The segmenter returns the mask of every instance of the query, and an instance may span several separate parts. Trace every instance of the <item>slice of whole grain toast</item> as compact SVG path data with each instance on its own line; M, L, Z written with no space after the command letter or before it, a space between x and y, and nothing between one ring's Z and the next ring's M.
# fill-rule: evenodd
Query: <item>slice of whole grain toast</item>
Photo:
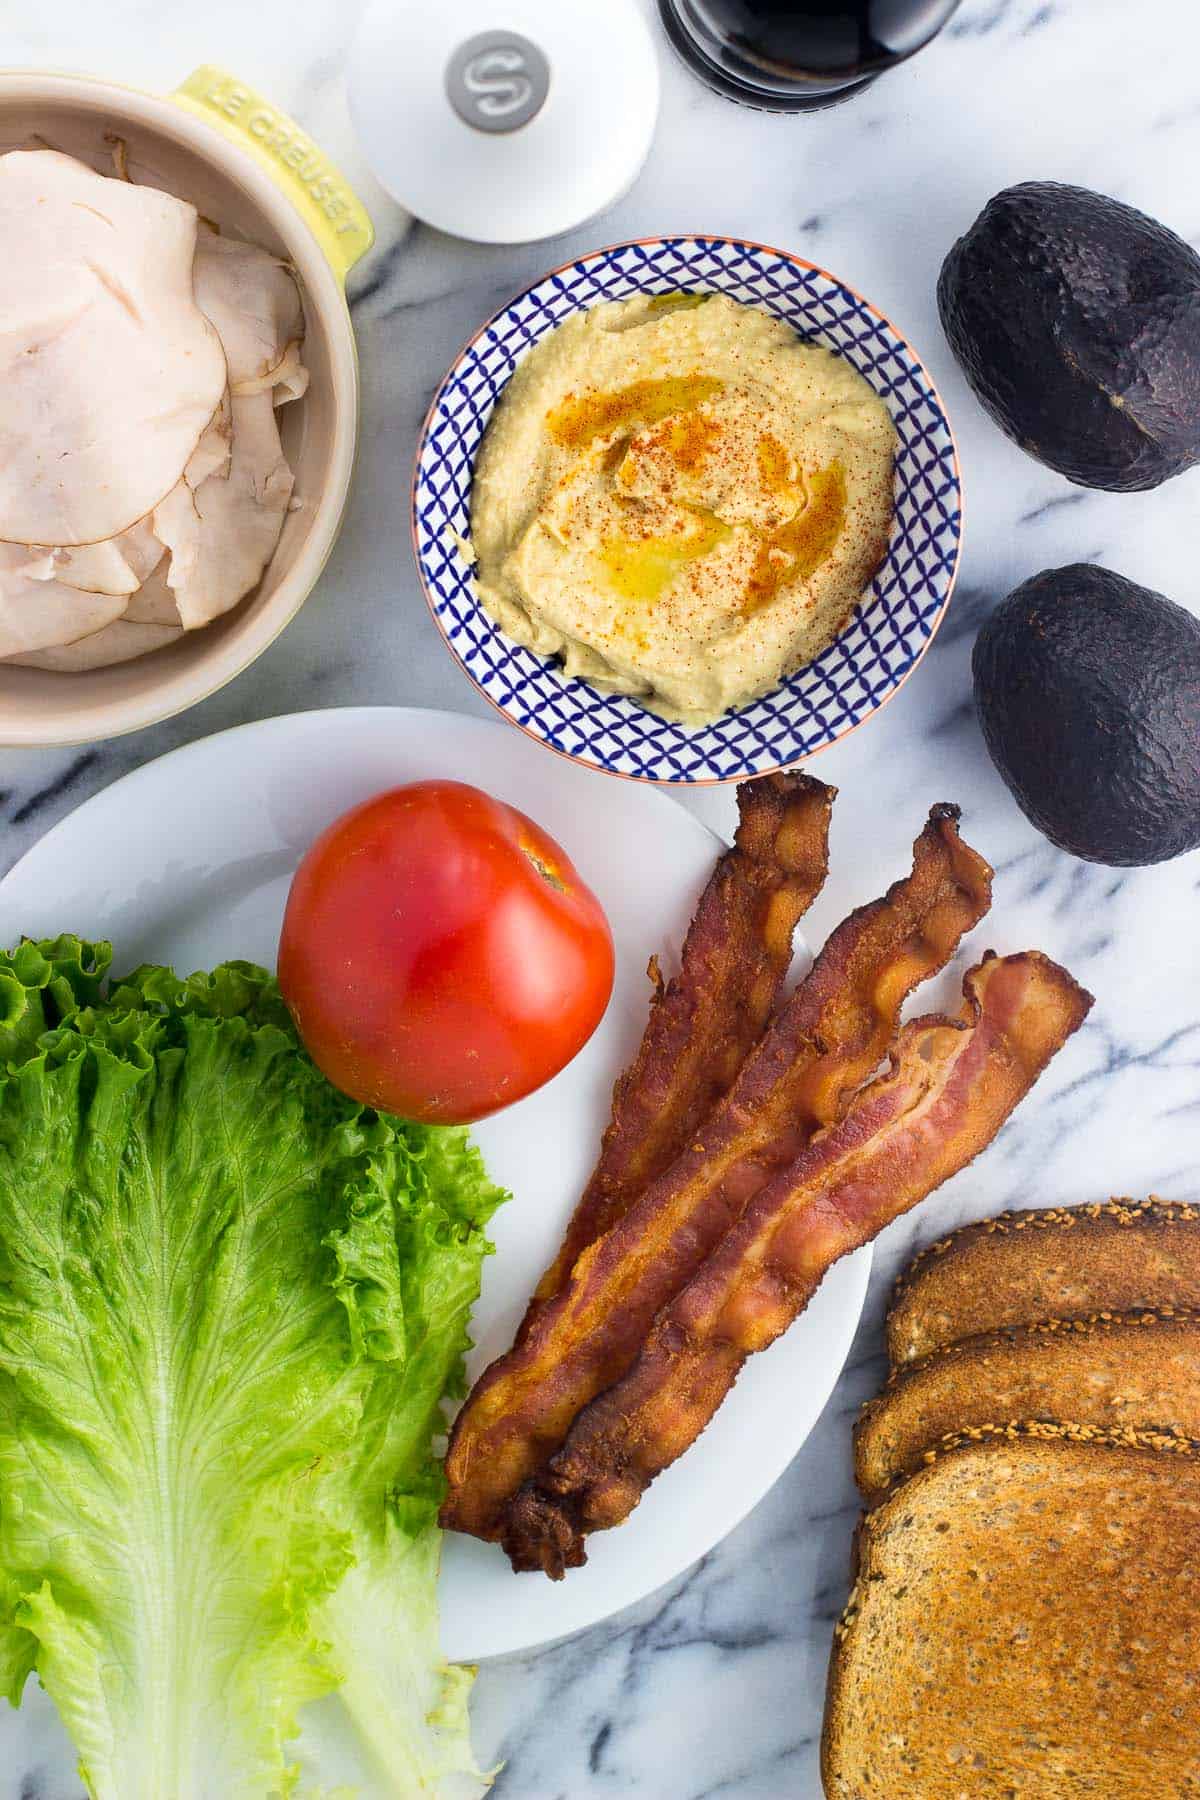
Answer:
M974 1427L1002 1422L1059 1421L1104 1428L1136 1427L1200 1439L1200 1311L1181 1309L1099 1314L1087 1319L1051 1320L971 1337L893 1373L880 1396L864 1405L855 1429L855 1476L869 1506L878 1503L897 1480L914 1472L943 1440Z
M1200 1308L1200 1206L1153 1199L1142 1201L1121 1199L1080 1207L1012 1212L972 1224L922 1251L898 1280L887 1324L888 1348L893 1367L906 1366L969 1336L1044 1320L1174 1306Z
M947 1448L868 1514L859 1532L857 1582L835 1638L827 1695L821 1766L827 1800L1166 1800L1199 1800L1200 1788L1200 1445L1179 1443L1177 1455L1042 1427L1040 1434L1008 1432Z

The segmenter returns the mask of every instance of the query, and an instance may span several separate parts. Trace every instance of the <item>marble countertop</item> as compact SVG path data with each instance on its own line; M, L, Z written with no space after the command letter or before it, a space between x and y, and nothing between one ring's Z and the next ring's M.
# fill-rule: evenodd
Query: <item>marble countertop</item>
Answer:
M415 225L378 191L361 164L346 111L341 68L358 9L350 0L224 0L165 8L157 0L59 1L5 14L0 64L82 69L161 91L202 61L222 62L290 109L357 182L378 223L379 245L353 279L354 310L364 369L365 418L356 493L333 561L300 617L248 673L182 718L136 736L62 752L0 753L0 871L72 806L129 769L175 745L259 716L350 702L487 710L446 652L418 592L403 505L419 422L442 371L478 322L541 270L600 243L671 228L727 231L797 249L873 298L916 345L939 383L959 436L967 496L966 548L957 594L926 662L884 713L819 759L819 775L839 785L832 878L806 926L813 939L906 866L908 846L933 800L961 802L967 834L998 868L995 908L975 947L1044 947L1098 995L1092 1018L984 1158L880 1240L867 1307L850 1361L819 1425L780 1483L731 1537L670 1588L577 1639L482 1669L474 1706L483 1762L505 1761L496 1800L594 1800L620 1793L648 1800L819 1800L816 1746L831 1625L845 1597L855 1502L849 1468L849 1422L882 1375L881 1319L889 1282L911 1248L965 1219L1009 1206L1094 1200L1114 1192L1196 1198L1200 964L1195 927L1200 854L1140 872L1092 868L1052 849L1020 816L985 755L969 698L972 635L994 602L1029 573L1067 561L1098 560L1195 608L1196 474L1144 496L1079 491L1021 454L989 424L968 393L937 326L933 290L942 254L996 189L1026 177L1076 181L1131 201L1200 243L1200 105L1194 81L1200 22L1190 0L1158 0L1134 13L1122 0L967 0L937 45L843 109L789 120L743 111L706 93L663 50L664 98L657 140L646 173L619 207L562 240L514 249L473 247ZM39 1701L3 1725L0 1800L79 1800L79 1783L54 1722ZM733 820L729 790L682 797L720 831Z

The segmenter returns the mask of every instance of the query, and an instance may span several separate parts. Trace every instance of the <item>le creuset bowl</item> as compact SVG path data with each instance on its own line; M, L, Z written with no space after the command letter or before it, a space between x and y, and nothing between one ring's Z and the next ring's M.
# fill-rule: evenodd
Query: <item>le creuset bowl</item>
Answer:
M344 292L344 275L373 242L370 220L342 177L297 125L242 83L221 70L205 66L166 99L89 78L18 70L0 72L0 152L38 140L111 172L112 138L124 140L132 179L166 188L195 203L202 215L289 258L298 272L307 313L304 357L312 375L307 395L279 415L284 448L296 476L297 507L288 517L277 549L254 594L223 618L161 651L112 668L71 675L0 666L0 744L51 746L106 737L146 726L180 711L224 685L257 657L293 617L317 580L335 539L348 495L357 430L358 378L354 338Z
M512 721L560 753L613 773L657 782L701 783L735 780L795 763L834 742L869 717L894 694L928 647L952 592L961 539L961 487L953 434L935 386L910 345L875 307L822 269L785 251L726 237L687 235L639 240L602 249L547 275L495 315L470 341L436 391L420 441L411 500L416 558L430 608L450 648L483 695ZM720 292L785 320L804 338L843 354L887 401L898 431L894 521L886 559L845 629L821 656L766 696L700 729L663 722L630 699L563 676L558 665L508 640L479 604L460 541L468 535L474 459L493 410L521 355L578 310L631 295L681 290Z

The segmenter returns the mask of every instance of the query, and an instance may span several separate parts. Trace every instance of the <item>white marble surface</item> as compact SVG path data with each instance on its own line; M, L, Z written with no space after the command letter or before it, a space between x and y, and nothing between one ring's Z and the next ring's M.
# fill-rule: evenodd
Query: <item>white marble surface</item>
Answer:
M405 502L416 432L432 388L464 337L503 299L547 266L601 242L666 229L725 230L794 248L823 263L876 301L915 342L940 384L959 434L967 490L967 547L957 596L928 660L887 711L819 760L818 773L839 785L832 877L809 922L813 938L897 873L930 801L959 800L968 834L998 867L995 909L976 946L1045 947L1098 994L1090 1023L984 1158L880 1242L870 1300L850 1363L820 1425L783 1480L735 1534L667 1592L569 1643L484 1668L476 1692L477 1737L484 1760L505 1759L497 1800L595 1800L620 1793L646 1800L818 1800L816 1744L831 1623L844 1597L854 1505L848 1462L849 1420L880 1375L880 1320L889 1279L911 1246L968 1217L1012 1205L1090 1200L1113 1191L1196 1197L1199 1042L1197 919L1200 855L1137 873L1090 868L1050 848L1019 815L987 759L970 709L968 671L971 636L993 602L1028 573L1069 560L1097 559L1200 609L1195 552L1199 473L1141 497L1082 493L1026 458L991 428L966 391L937 327L933 291L941 255L995 189L1024 177L1073 180L1131 200L1198 242L1200 17L1191 1L968 0L939 44L844 110L784 120L741 111L707 94L663 53L665 106L646 174L618 208L562 241L516 249L479 249L410 225L363 173L346 116L341 64L358 8L347 0L216 0L164 7L159 0L53 0L4 13L0 63L79 68L162 90L201 61L223 61L290 109L357 179L378 220L379 247L354 280L367 403L357 489L336 556L302 615L258 664L218 696L163 728L75 752L0 754L0 869L69 808L125 770L175 744L256 716L354 701L483 709L430 625L410 561ZM79 1786L50 1724L37 1709L22 1723L0 1721L0 1800L78 1800ZM720 829L732 818L732 796L718 790L689 800Z

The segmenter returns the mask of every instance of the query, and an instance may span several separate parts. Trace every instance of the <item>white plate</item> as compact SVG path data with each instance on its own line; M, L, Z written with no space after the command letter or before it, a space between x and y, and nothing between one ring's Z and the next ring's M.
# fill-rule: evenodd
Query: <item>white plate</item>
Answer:
M719 846L709 832L676 802L639 783L614 781L558 759L503 725L432 711L361 708L287 716L231 730L175 751L116 782L53 829L0 883L0 943L65 931L113 939L117 966L164 960L187 972L236 956L272 965L290 876L308 844L342 810L391 784L434 776L472 780L535 817L563 845L608 911L617 950L616 985L607 1017L583 1053L543 1090L475 1129L491 1171L515 1196L493 1221L497 1254L488 1261L475 1318L471 1375L508 1345L527 1296L549 1260L594 1159L613 1080L637 1047L648 1008L647 961L652 951L676 951ZM792 1331L751 1364L716 1420L693 1449L659 1479L626 1525L590 1540L588 1565L557 1585L533 1573L514 1577L500 1548L448 1535L442 1574L443 1639L448 1656L463 1661L527 1649L597 1622L677 1576L733 1528L779 1477L814 1425L844 1363L862 1308L870 1265L869 1248L836 1265Z

